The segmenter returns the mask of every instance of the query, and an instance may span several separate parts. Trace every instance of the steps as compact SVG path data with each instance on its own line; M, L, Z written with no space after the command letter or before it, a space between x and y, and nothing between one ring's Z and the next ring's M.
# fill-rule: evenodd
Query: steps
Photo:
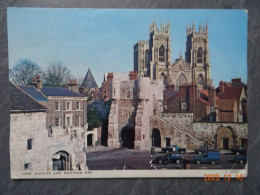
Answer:
M181 134L184 134L190 138L197 143L202 144L204 144L204 142L202 141L197 140L197 139L188 133L184 131L181 130L174 125L169 123L165 120L162 118L158 116L154 116L165 124L172 127L176 130Z

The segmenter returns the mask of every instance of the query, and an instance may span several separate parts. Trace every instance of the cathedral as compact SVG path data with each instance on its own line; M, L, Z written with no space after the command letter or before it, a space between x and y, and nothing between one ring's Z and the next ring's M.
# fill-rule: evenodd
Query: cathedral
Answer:
M186 45L185 60L180 52L180 57L172 63L171 60L171 53L170 24L164 25L162 22L160 30L155 22L151 24L149 29L150 35L149 41L138 41L134 46L134 71L137 71L139 77L150 77L150 80L153 81L162 78L166 87L169 86L173 86L175 90L178 90L181 85L189 84L192 82L196 84L199 89L207 89L211 84L210 73L209 50L208 29L208 25L202 29L201 24L198 31L195 30L195 25L189 26L187 27L186 32L187 38Z

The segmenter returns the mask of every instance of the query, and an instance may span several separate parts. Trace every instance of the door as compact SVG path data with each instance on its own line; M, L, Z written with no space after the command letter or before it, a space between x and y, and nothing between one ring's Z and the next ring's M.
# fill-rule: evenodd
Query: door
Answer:
M166 138L166 147L169 146L170 146L170 138Z
M223 138L223 149L228 150L229 149L228 145L229 139L227 138Z

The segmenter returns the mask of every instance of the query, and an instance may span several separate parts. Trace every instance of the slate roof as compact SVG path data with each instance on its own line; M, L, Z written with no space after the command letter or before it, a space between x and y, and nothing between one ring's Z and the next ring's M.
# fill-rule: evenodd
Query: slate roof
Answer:
M225 86L224 89L224 93L219 93L219 86L216 91L217 91L216 96L222 99L239 99L241 94L242 90L243 87L233 86Z
M42 93L46 96L55 96L72 97L85 97L84 95L77 93L66 88L54 87L42 87L41 92L42 90Z
M94 78L90 69L88 69L88 71L81 85L81 87L84 87L88 90L92 88L94 88L98 87L98 86Z
M10 90L10 111L11 113L18 112L45 112L47 108L46 108L37 102L35 100L20 89L11 83L9 84Z
M31 96L36 100L39 101L47 101L47 99L42 93L42 92L37 90L34 86L26 85L22 85L18 86L18 87Z

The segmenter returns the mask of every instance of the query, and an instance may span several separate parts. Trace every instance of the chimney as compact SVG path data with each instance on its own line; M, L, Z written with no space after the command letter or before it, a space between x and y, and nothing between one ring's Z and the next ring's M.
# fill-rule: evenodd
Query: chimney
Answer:
M220 94L224 93L225 83L222 81L220 81L219 86L219 92Z
M70 80L68 84L68 89L77 93L79 93L79 88L78 84L77 79L72 79L74 80Z
M42 81L40 76L38 75L32 79L32 84L38 89L36 90L40 90L42 87Z
M214 106L216 105L215 102L216 92L214 87L212 86L210 86L209 89L208 97L208 101Z
M107 76L107 80L112 80L113 78L113 73L108 73Z
M242 85L241 78L235 78L231 80L232 86L241 86Z
M129 74L129 80L137 80L138 76L138 75L137 71L130 71Z

